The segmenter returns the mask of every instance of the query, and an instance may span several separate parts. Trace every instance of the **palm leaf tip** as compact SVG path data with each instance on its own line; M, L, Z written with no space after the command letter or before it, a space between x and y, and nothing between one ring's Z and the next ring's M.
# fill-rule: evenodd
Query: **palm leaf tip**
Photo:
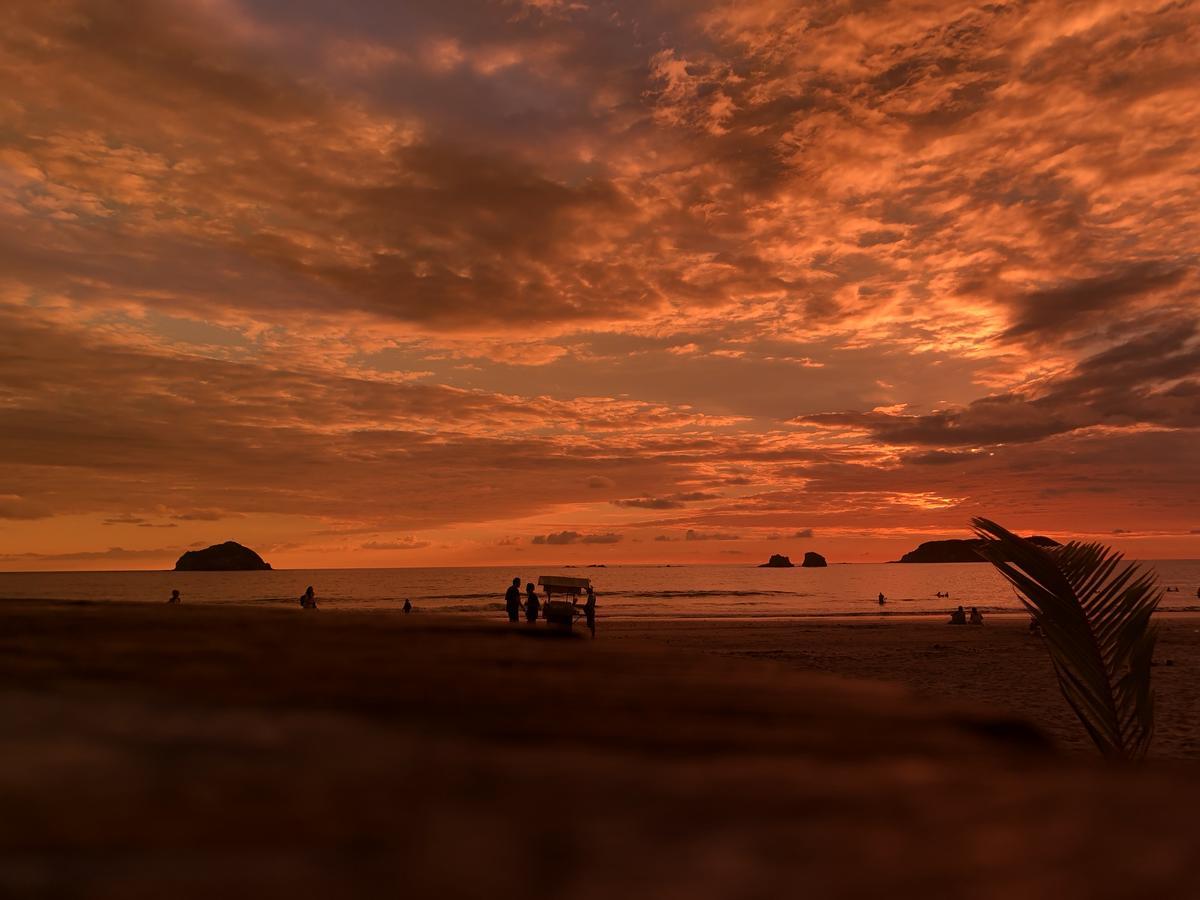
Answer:
M1153 575L1134 564L1122 564L1122 555L1101 544L1072 542L1056 549L1043 549L985 518L974 518L971 525L984 543L979 551L1015 588L1041 628L1063 695L1101 752L1108 757L1132 759L1145 755L1153 733L1154 694L1151 688L1151 663L1157 634L1151 619L1163 594Z

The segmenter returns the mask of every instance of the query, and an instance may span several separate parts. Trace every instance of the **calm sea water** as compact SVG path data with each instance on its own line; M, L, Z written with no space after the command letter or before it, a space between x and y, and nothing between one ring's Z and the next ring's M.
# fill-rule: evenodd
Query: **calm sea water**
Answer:
M0 599L60 599L165 602L172 589L179 589L185 603L294 606L307 585L313 585L321 605L327 608L394 608L410 597L416 609L467 614L497 614L503 609L503 594L514 575L535 583L539 575L567 575L592 578L602 615L624 617L750 617L879 614L876 596L881 590L889 598L884 613L939 614L959 604L994 611L1019 611L1022 607L1008 584L987 564L855 564L816 569L766 569L738 566L615 566L596 568L424 568L286 570L258 572L184 573L168 571L41 573L0 573ZM1148 561L1163 585L1180 589L1165 595L1162 610L1200 610L1200 560ZM950 600L934 597L937 591L950 592Z

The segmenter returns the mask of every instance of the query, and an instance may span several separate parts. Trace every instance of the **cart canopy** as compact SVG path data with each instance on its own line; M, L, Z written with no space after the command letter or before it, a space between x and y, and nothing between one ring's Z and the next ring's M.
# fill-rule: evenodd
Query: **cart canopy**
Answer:
M539 576L538 585L546 588L547 592L579 594L590 587L590 579L564 576Z

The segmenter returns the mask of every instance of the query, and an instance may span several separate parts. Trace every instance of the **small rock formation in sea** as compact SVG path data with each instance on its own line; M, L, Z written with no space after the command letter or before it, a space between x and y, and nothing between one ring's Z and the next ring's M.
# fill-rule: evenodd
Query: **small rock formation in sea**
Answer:
M825 558L820 554L815 552L810 551L806 553L800 567L827 567L828 564Z
M254 551L233 541L228 541L221 544L213 545L201 550L186 551L176 562L174 571L241 571L270 570L271 566L267 563Z
M898 563L952 563L975 562L981 563L986 561L979 551L986 541L982 539L953 539L923 542L914 550L904 554ZM1040 535L1034 535L1026 539L1041 547L1055 547L1060 546L1056 540Z
M777 554L773 554L767 563L758 565L761 568L765 567L776 568L795 567L788 556Z

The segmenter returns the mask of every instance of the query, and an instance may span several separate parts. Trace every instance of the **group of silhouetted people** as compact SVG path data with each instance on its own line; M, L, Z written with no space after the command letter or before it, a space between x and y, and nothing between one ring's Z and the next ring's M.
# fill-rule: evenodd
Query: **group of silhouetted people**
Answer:
M951 613L949 623L953 625L984 625L983 617L977 607L971 607L969 617L961 604L956 610Z
M528 623L535 623L541 617L545 617L542 608L542 602L533 583L529 582L525 585L524 601L522 601L521 582L520 577L514 577L505 594L505 607L510 624L519 622L522 611ZM587 598L581 611L578 607L578 598L573 599L572 604L575 608L572 613L576 616L582 615L593 638L595 637L595 624L596 596L593 588L589 585L586 591Z

